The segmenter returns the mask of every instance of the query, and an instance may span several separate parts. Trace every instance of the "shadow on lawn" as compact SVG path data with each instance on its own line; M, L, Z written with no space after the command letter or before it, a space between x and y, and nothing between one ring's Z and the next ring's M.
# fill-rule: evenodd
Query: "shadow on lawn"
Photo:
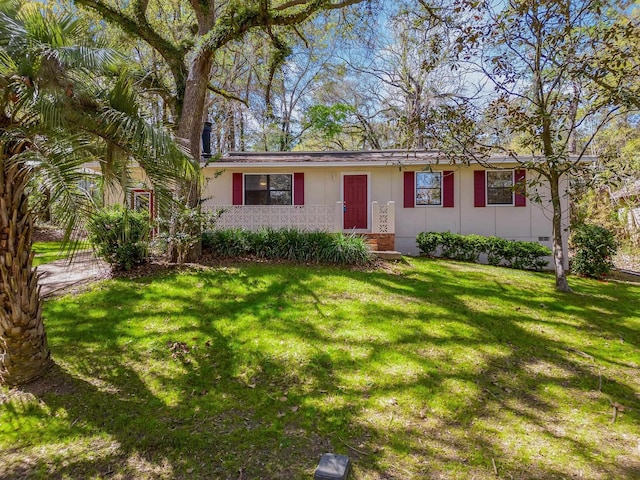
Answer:
M600 298L599 305L610 313L593 321L579 316L577 310L592 308L589 300L601 291L585 292L574 297L532 291L478 278L462 290L449 265L397 275L324 268L262 266L204 272L189 276L172 274L162 278L174 287L169 294L153 278L115 282L58 311L49 307L47 314L59 346L54 352L64 366L56 368L46 382L66 386L59 391L32 390L40 402L15 411L15 419L50 424L26 445L50 444L77 438L84 439L73 450L44 452L25 461L20 449L9 453L2 478L115 476L145 478L309 478L320 454L326 451L345 453L354 458L356 478L495 478L493 460L501 476L526 479L567 477L587 468L585 475L631 478L640 474L640 462L629 457L610 465L609 442L619 441L618 424L600 423L599 443L575 438L579 426L566 423L561 409L545 391L559 390L592 417L598 409L608 416L610 399L634 407L624 422L638 422L638 403L631 387L612 378L600 377L599 363L610 361L599 357L594 365L572 345L531 328L537 321L542 329L563 327L535 317L537 311L560 312L576 308L576 326L599 336L620 337L638 348L638 333L615 322L632 312L613 298ZM530 429L529 437L540 444L539 453L510 442L508 429ZM470 302L469 298L506 301L517 309L488 311ZM150 315L167 321L142 332L130 326ZM546 461L545 452L557 448L564 450L565 462ZM326 292L327 285L346 281L359 289ZM355 302L363 323L347 307ZM268 348L268 342L283 342L282 350ZM86 320L88 307L101 319ZM148 308L135 308L142 301Z

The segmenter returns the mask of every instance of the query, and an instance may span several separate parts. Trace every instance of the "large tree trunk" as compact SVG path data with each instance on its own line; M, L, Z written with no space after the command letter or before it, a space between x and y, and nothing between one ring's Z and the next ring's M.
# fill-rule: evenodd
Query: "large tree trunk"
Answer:
M556 285L556 290L564 292L571 292L567 279L567 272L565 268L565 261L566 257L564 249L564 245L562 235L562 212L560 190L560 179L556 172L552 172L549 179L550 183L550 189L553 212L552 218L553 234L553 255Z
M43 375L51 364L50 353L47 342L42 315L42 301L40 297L36 271L32 267L33 256L32 243L33 217L28 209L28 201L25 190L28 173L17 165L9 163L7 159L0 159L0 302L3 306L0 310L0 383L14 385L27 383Z
M201 141L205 110L205 103L212 61L212 53L208 51L203 51L193 60L187 80L183 106L179 122L177 135L188 142L190 152L195 161L199 162L201 157ZM183 182L179 188L178 195L186 208L198 208L201 198L201 185L199 180ZM170 246L169 252L172 261L194 262L198 261L201 254L201 243L197 242L181 259L178 250L175 246Z

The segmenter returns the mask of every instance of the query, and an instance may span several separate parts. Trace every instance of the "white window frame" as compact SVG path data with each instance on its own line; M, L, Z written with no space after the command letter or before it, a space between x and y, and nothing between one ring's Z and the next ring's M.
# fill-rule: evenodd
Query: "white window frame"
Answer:
M432 172L424 171L415 171L415 176L414 197L415 195L414 203L415 207L442 207L443 203L443 180L444 174L440 171L430 171ZM440 178L440 203L436 204L422 204L418 203L418 174L438 174Z
M155 202L153 190L145 189L130 189L130 205L131 209L138 212L141 211L136 204L136 199L144 197L148 197L148 203L147 201L149 215L152 219L154 216Z
M515 205L515 169L506 170L508 169L494 169L492 170L486 170L485 179L485 200L487 206L498 207L506 206L507 207ZM489 173L494 172L500 172L502 173L507 172L511 172L511 203L489 203Z
M267 173L261 172L259 173L243 173L242 184L243 205L254 206L260 206L262 205L246 204L246 176L261 176L284 175L289 175L291 178L291 203L287 205L274 205L270 204L261 206L294 206L294 191L295 187L294 182L294 172L271 172ZM271 190L265 190L268 192Z

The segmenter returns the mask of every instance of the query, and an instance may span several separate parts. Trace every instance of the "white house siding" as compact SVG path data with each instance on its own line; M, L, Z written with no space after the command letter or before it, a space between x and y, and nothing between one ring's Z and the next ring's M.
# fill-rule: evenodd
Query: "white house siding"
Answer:
M217 168L207 167L202 170L207 180L203 191L204 207L212 207L232 204L232 181L233 173L262 174L274 174L281 173L285 174L304 173L305 193L305 205L333 205L340 200L340 173L331 170L319 168L279 167L263 167L257 166L245 166L241 168L225 168L218 177L214 178L215 172L221 170Z
M480 168L448 165L432 165L432 171L454 171L454 207L448 208L437 206L417 206L413 208L404 208L404 188L403 175L405 171L421 171L423 166L374 165L352 166L324 166L320 165L308 166L293 164L286 166L262 166L258 164L246 164L232 165L226 164L222 174L213 179L214 172L220 168L208 167L204 169L205 176L209 179L204 189L205 207L232 205L232 173L237 172L259 174L304 172L305 196L305 205L332 205L341 200L342 174L369 174L370 200L385 204L389 201L395 201L396 231L395 248L407 256L419 254L415 240L418 233L426 231L446 231L465 234L493 235L514 240L537 241L546 246L551 246L551 242L540 239L552 237L551 206L547 203L543 206L534 203L527 197L526 207L504 206L474 207L474 182L473 171ZM568 212L568 198L563 197L563 211ZM541 189L539 194L548 199L548 189ZM369 228L371 225L371 211L369 207ZM568 219L565 213L564 222L566 227Z

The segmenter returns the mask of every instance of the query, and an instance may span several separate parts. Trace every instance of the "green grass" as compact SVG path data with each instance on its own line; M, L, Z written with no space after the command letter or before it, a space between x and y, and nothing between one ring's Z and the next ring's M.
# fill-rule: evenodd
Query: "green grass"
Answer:
M68 247L63 241L43 241L41 242L34 242L32 247L35 253L33 264L34 267L40 265L53 262L54 261L67 258L69 256ZM89 246L83 243L77 244L78 252L83 251Z
M33 266L37 266L43 264L52 262L61 259L66 258L66 252L62 249L63 243L62 241L47 241L45 242L34 242L32 247L35 252L33 263Z
M21 390L0 390L0 478L310 478L321 453L330 451L349 455L355 463L351 479L497 478L533 479L560 478L640 478L640 284L571 278L575 295L556 293L551 275L445 261L412 258L409 264L368 272L329 267L245 264L143 278L106 281L85 294L49 301L44 308L49 341L57 366L45 381ZM612 402L622 406L613 423Z

